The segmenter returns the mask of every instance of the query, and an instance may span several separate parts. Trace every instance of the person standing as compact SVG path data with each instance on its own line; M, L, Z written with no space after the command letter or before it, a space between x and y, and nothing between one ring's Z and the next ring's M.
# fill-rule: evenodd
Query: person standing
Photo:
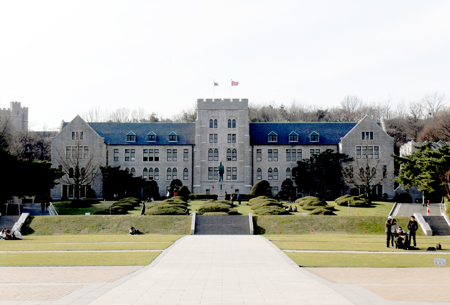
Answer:
M385 224L386 243L386 248L388 248L390 247L391 233L391 229L393 217L392 216L388 216L388 218Z
M145 215L145 213L146 207L144 202L143 201L141 211L141 215Z
M391 231L391 246L394 247L394 243L395 239L396 238L398 234L397 231L399 227L397 223L397 221L395 218L392 220Z
M242 195L238 194L238 202L240 206L241 204L241 196Z
M409 231L409 235L410 241L414 240L414 247L416 247L416 232L418 229L418 224L415 218L415 216L411 216L411 220L409 221L407 226Z

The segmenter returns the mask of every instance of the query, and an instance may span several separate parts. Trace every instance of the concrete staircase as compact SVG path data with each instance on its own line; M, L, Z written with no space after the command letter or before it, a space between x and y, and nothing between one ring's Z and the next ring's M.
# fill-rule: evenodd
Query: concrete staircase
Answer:
M1 216L0 219L0 230L2 230L4 228L11 230L16 222L18 221L20 216Z
M195 235L250 235L249 218L248 216L226 215L209 215L205 216L196 216L195 231Z
M433 232L433 235L450 235L450 227L443 216L423 216L424 220L428 223Z

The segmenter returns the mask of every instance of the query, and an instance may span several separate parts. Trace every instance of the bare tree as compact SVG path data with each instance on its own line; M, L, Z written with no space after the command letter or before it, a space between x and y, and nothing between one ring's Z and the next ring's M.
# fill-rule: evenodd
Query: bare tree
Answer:
M57 157L56 157L59 168L65 175L60 179L63 183L73 187L76 199L79 200L81 191L86 191L90 188L94 181L100 174L101 158L97 155L95 151L92 151L91 146L85 146L81 145L79 139L76 145L66 146L66 150L64 153L57 149L56 148Z
M354 161L350 161L343 165L342 169L342 173L345 183L353 188L362 189L368 197L372 194L374 188L382 183L385 178L386 172L385 174L384 169L380 169L379 166L380 160L376 160L365 158L361 159L357 159Z
M426 112L430 117L434 117L442 108L445 104L445 94L439 94L436 92L432 94L428 94L422 97L422 104L424 105Z

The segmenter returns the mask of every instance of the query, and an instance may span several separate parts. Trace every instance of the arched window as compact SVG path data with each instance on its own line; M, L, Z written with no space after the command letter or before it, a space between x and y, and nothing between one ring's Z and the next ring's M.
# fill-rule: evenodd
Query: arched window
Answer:
M183 180L188 180L188 169L186 168L184 168L183 173Z
M132 176L134 177L135 175L135 168L131 168L131 170L130 171Z
M214 128L218 128L218 123L217 119L214 119Z
M213 128L213 119L210 119L209 128Z
M273 173L272 168L269 168L268 171L268 180L273 180Z
M177 168L173 168L172 173L172 179L177 179Z
M278 169L276 168L274 168L273 173L273 180L278 180Z
M234 149L232 151L232 161L237 161L237 151L238 150Z
M228 128L232 128L232 124L231 119L228 119Z
M256 179L258 180L262 180L262 172L261 168L258 168L257 171L257 175Z
M214 150L210 149L208 151L208 161L213 161L213 151Z
M143 168L143 179L147 179L148 177L148 169L147 168Z
M125 168L125 170L128 174L130 172L129 168L127 168L129 167Z
M231 155L231 149L227 149L227 161L231 161L232 156Z
M167 168L167 171L166 180L172 180L172 172L171 168Z
M148 172L148 176L149 180L153 180L154 178L154 173L153 168L149 168Z
M291 179L291 170L292 169L288 168L286 170L286 179Z
M236 128L236 121L234 118L232 121L232 128Z
M73 178L74 174L74 172L73 168L69 168L69 178Z
M215 149L214 152L214 161L218 161L219 159L219 153L218 149Z
M154 171L154 180L159 180L159 168L155 168Z

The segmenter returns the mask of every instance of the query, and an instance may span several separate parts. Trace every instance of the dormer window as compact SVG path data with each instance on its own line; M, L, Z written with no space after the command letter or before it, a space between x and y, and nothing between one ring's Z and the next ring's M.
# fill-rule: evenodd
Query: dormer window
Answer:
M169 133L168 137L168 141L171 142L178 142L178 138L177 134L173 131L170 133Z
M289 142L298 142L298 134L294 131L292 131L289 135Z
M150 142L156 142L157 138L157 135L152 131L148 133L147 136L147 141Z
M314 131L314 133L313 131L310 135L310 142L319 142L319 135L318 133Z
M278 140L278 135L273 131L271 131L268 136L268 142L277 142Z
M136 134L134 132L130 131L130 132L126 134L126 142L136 142Z
M373 140L373 131L363 131L362 134L362 140Z

